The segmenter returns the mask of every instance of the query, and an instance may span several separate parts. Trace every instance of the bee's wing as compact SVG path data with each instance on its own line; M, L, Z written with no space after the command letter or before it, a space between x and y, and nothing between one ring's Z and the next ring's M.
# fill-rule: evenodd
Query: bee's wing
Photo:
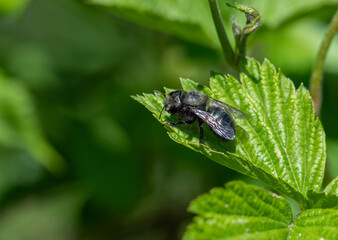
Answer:
M247 115L240 110L225 103L212 98L209 98L209 101L211 101L215 104L216 104L230 114L235 118L242 119L247 119L248 117Z
M226 121L223 119L216 119L213 115L208 112L198 109L192 109L193 112L200 118L207 123L214 132L221 137L227 140L233 140L235 137L235 132L233 128L230 124L230 123Z

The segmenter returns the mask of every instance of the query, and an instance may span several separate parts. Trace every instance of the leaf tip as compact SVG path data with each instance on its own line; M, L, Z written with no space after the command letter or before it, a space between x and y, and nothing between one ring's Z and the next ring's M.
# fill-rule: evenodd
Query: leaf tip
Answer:
M135 100L137 99L138 95L139 94L135 95L130 95L131 98Z

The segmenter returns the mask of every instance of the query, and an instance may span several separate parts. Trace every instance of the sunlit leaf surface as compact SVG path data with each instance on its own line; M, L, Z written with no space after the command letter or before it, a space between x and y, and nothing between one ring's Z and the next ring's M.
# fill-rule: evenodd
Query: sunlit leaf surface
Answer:
M297 91L291 80L287 79L282 73L276 71L273 65L267 60L261 65L253 59L249 59L240 77L240 82L233 77L213 73L210 82L210 88L199 85L189 80L181 79L183 90L199 90L209 96L238 108L248 115L248 119L242 119L236 120L237 128L237 135L234 141L224 142L219 139L210 131L206 131L205 144L199 144L199 135L197 126L167 127L170 137L175 141L205 155L216 162L250 176L261 179L280 192L294 199L304 207L310 207L307 194L309 190L320 191L323 178L326 154L325 153L325 134L319 120L315 118L312 102L308 91L301 85ZM145 94L134 98L147 107L157 119L163 106L164 97L159 94ZM170 114L164 112L161 122L176 121Z
M210 240L223 239L274 239L278 240L285 239L337 239L338 233L338 211L330 209L313 209L302 212L293 220L290 206L286 199L273 193L255 186L246 185L242 182L233 181L228 183L225 188L214 188L210 192L199 197L190 204L189 211L198 215L194 218L193 223L189 225L184 237L184 240L206 239Z
M332 193L333 194L338 195L338 177L337 177L329 183L324 190L324 192L328 193Z
M338 239L338 210L334 209L310 209L312 210L307 210L303 212L297 217L293 223L290 231L287 239L292 239L309 240L316 239L323 240Z

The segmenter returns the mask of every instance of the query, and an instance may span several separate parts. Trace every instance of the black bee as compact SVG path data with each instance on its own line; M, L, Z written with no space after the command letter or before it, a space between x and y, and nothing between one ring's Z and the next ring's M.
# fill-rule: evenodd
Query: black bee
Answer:
M176 90L166 95L167 94L160 93L165 96L164 106L159 115L159 120L164 109L170 113L178 116L181 121L175 122L168 122L164 124L175 127L182 124L192 124L197 119L199 123L200 135L200 143L203 143L203 122L206 122L215 134L225 141L233 140L235 137L236 127L233 120L233 117L240 118L247 118L247 115L238 109L217 100L211 98L197 91L190 91Z

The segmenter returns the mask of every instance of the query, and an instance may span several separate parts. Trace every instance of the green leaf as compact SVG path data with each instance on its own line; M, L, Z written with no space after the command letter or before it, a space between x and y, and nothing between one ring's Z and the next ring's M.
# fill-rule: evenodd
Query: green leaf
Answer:
M7 78L0 73L0 147L6 150L17 152L23 151L28 153L35 159L51 171L57 172L63 169L65 165L63 158L59 155L47 141L43 135L37 119L34 104L29 93L23 85L12 79Z
M207 0L161 0L163 1L152 0L84 0L88 3L106 7L115 14L151 28L166 32L193 42L211 46L218 44L217 37L210 12L209 6ZM230 0L228 1L219 1L222 14L225 22L225 26L230 34L231 30L230 22L231 16L240 15L237 11L224 6L228 2L233 4L236 2L255 7L261 13L262 19L262 25L269 27L276 27L290 21L319 10L319 9L330 6L334 7L338 6L337 0L314 0L310 1L304 0L293 1L289 0L281 1L260 0L238 1Z
M267 60L261 65L253 59L249 59L240 78L242 84L233 77L220 74L212 74L210 82L210 89L192 82L191 80L181 80L184 91L194 89L202 91L209 96L238 108L249 116L246 120L240 119L236 120L237 130L235 141L223 142L215 136L212 132L207 130L205 136L205 144L199 144L199 135L197 126L166 127L169 131L169 136L175 141L205 155L216 162L247 175L264 181L279 192L294 199L303 207L311 207L307 194L308 190L320 190L323 178L325 162L325 134L319 120L315 119L312 102L308 91L302 86L296 91L292 81L276 70L272 64ZM157 119L163 106L164 97L160 95L144 94L146 95L133 97L149 109ZM162 118L165 122L178 120L174 117L165 112Z
M324 192L328 193L332 193L333 194L338 195L338 177L337 177L329 183L324 190Z
M252 185L247 185L239 181L234 181L226 184L225 188L214 188L209 193L202 195L192 202L189 207L189 211L198 215L188 227L187 231L184 236L184 240L205 239L211 240L215 239L303 239L331 239L335 239L338 235L338 211L330 209L313 209L302 212L293 220L290 206L286 199L271 192Z
M245 2L245 4L253 6L259 10L263 17L263 23L269 27L278 27L293 20L297 20L307 14L309 15L321 9L329 7L333 8L338 6L337 0L310 0L312 1L302 0L295 1L289 0L282 1L256 0L247 0L245 1L239 1L241 2Z
M30 0L12 0L8 1L4 0L0 0L0 13L11 14L21 12L28 4Z
M327 139L327 153L328 157L327 161L328 167L328 171L332 177L334 177L338 175L338 141L331 139Z
M338 210L334 209L310 209L312 210L307 210L301 213L294 221L291 229L288 236L288 239L293 239L310 240L317 239L321 240L328 239L326 240L333 239L338 239Z
M290 206L285 198L283 198L273 193L252 185L251 186L239 181L226 183L226 188L214 188L207 194L202 195L192 202L189 207L189 211L200 216L194 218L194 223L189 226L184 238L185 240L202 239L272 239L273 235L277 239L286 239L289 224L292 219L292 214Z
M335 179L328 184L324 190L324 192L319 192L311 190L309 190L308 195L310 201L312 202L311 205L314 208L338 208L338 177L335 178Z
M201 43L209 46L213 44L217 43L217 37L213 27L212 18L209 9L208 1L201 0L195 1L167 0L158 1L156 0L147 0L143 1L135 0L87 0L88 3L107 7L114 13L143 25L172 34L196 43Z
M310 204L312 208L337 208L338 206L338 197L335 193L327 192L318 192L313 190L309 190L307 194L309 199L311 202Z

